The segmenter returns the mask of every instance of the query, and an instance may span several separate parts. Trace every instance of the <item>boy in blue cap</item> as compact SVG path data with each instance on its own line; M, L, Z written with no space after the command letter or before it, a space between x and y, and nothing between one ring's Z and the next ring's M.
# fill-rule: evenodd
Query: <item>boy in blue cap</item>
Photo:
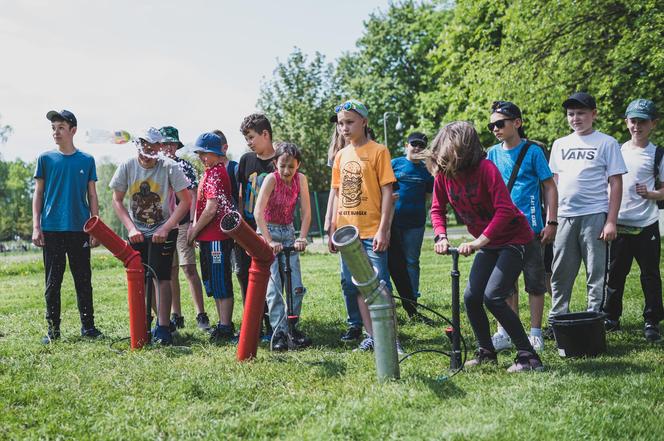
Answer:
M664 317L664 311L662 303L662 285L660 271L660 251L659 214L657 201L664 201L664 188L658 187L657 182L664 182L664 149L659 148L650 141L650 135L657 125L659 116L654 102L644 99L638 99L630 102L625 114L625 122L632 138L623 144L621 149L628 171L623 177L622 202L618 217L618 234L611 247L607 293L607 300L604 310L608 315L605 323L607 330L612 331L620 329L619 319L622 313L622 300L626 278L630 271L632 262L635 258L641 273L640 279L645 298L645 304L643 315L645 322L644 335L647 340L653 342L661 340L659 323Z
M211 333L211 341L216 344L234 339L234 327L232 321L233 305L234 301L231 272L231 252L234 241L220 230L221 217L233 209L230 180L222 159L224 152L223 147L228 143L215 133L204 133L197 138L193 151L198 154L199 158L205 169L198 191L194 223L187 236L187 241L191 246L195 240L199 242L202 279L207 295L214 298L219 320Z
M94 320L90 258L91 239L83 230L83 226L90 216L98 215L98 203L95 183L97 179L95 161L93 157L77 149L74 145L73 138L77 130L77 120L73 113L67 110L48 112L46 117L51 122L52 134L58 149L45 152L39 156L35 173L35 189L33 197L33 230L32 241L35 246L43 248L43 258L46 276L45 300L48 331L41 343L48 344L60 338L61 286L67 257L69 258L70 268L74 281L81 324L81 335L90 338L98 338L103 334L94 326Z

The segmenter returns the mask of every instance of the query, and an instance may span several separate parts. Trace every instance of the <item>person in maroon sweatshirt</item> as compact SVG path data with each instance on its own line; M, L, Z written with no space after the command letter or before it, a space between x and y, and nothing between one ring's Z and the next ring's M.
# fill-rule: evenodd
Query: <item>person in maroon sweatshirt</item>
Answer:
M446 218L447 204L451 205L475 239L458 245L459 254L467 256L477 252L473 262L464 296L466 311L478 343L478 348L475 358L466 362L466 368L485 363L497 363L497 354L492 343L489 323L483 304L504 327L518 350L515 361L507 372L518 372L543 369L542 362L532 347L518 317L504 301L512 293L514 284L522 270L525 246L534 236L525 217L512 202L509 193L498 169L487 157L476 131L469 122L453 122L442 128L432 143L431 156L428 162L431 173L435 176L431 217L435 235L434 251L439 254L446 254L450 245L446 233Z

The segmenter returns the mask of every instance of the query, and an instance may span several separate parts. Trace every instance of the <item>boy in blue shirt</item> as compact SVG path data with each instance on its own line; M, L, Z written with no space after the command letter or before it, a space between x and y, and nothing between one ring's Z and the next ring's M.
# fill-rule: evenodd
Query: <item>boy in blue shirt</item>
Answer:
M488 128L501 143L489 148L488 159L496 164L510 192L512 201L524 214L536 236L526 247L523 268L525 290L529 295L531 329L529 340L535 351L542 351L544 347L541 328L546 288L543 246L553 241L556 236L558 195L556 185L542 148L526 139L520 109L513 103L506 101L495 101L493 105ZM498 331L492 338L496 350L506 349L512 346L510 338L499 323ZM508 303L518 315L518 290L515 286L514 295L508 299ZM544 198L547 209L546 226L541 211L542 187L544 188ZM523 159L516 169L519 158ZM517 174L512 178L515 168Z
M406 155L392 160L391 165L398 183L394 217L391 227L391 241L388 251L388 258L390 273L399 291L403 295L397 280L404 271L408 273L402 275L409 280L413 295L413 300L420 296L419 289L419 280L420 268L419 261L425 228L426 216L426 201L431 198L433 190L433 177L428 171L424 162L425 157L421 152L426 148L428 140L425 134L418 132L414 132L409 135L405 151ZM406 301L402 305L411 318L423 319L416 311L414 304ZM406 266L397 263L405 261Z
M84 223L93 215L98 215L98 202L95 182L97 178L94 158L76 149L72 140L77 130L77 118L69 111L49 111L46 116L51 123L53 137L59 148L40 154L35 174L35 189L33 197L33 230L32 241L34 245L43 249L43 258L46 276L45 300L48 329L47 335L42 338L42 343L47 344L60 338L61 288L67 256L74 281L81 324L81 336L91 338L101 337L102 333L94 326L94 317L91 278L90 254L91 240L83 230Z

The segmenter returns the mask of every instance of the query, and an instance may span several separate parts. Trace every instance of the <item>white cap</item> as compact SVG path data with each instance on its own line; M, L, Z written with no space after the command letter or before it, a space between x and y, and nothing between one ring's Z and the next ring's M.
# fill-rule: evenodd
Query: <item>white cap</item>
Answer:
M165 139L159 130L153 127L150 127L143 132L143 135L141 135L137 138L144 140L150 144L159 143L163 142Z

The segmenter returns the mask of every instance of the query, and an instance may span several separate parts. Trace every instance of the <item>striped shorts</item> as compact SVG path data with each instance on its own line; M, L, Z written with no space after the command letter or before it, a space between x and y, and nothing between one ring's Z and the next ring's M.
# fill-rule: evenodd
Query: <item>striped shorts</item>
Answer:
M220 241L203 241L199 242L200 248L200 254L201 274L204 287L208 296L216 299L233 298L233 291L231 273L231 252L233 245L233 240L229 239Z

